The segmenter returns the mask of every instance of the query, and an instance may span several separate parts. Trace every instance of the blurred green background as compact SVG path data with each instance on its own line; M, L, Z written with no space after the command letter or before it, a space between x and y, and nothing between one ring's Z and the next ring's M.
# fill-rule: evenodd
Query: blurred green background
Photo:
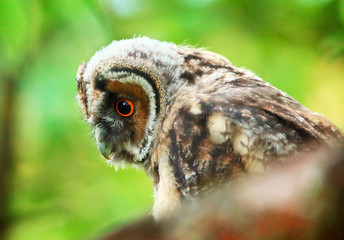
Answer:
M152 183L143 172L131 168L116 171L106 165L96 148L90 129L82 119L82 115L75 100L76 88L75 77L78 66L83 60L87 61L97 49L113 41L140 35L180 44L185 43L205 48L226 56L233 64L251 69L265 80L288 93L310 109L323 114L344 130L344 0L263 0L259 1L243 0L178 0L172 1L142 0L0 0L0 100L1 106L0 225L0 239L34 239L89 239L149 213L153 203Z

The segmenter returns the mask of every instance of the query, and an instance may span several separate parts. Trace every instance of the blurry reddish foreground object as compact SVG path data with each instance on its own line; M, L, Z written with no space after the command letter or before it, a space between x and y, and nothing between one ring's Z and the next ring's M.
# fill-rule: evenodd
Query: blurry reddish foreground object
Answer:
M185 205L182 211L177 213L172 217L158 223L148 217L100 238L102 240L152 239L175 240L185 239L190 240L204 240L217 239L222 240L297 239L344 239L344 147L342 146L335 151L324 150L295 159L291 163L279 168L271 170L262 176L251 176L240 182L223 186L199 201Z

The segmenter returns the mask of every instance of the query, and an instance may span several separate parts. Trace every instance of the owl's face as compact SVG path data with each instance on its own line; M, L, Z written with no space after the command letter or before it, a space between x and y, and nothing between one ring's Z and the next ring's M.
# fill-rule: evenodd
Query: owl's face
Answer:
M173 84L174 88L166 87L167 83L177 81L177 75L167 73L178 69L178 65L181 60L175 49L175 45L145 38L138 38L113 43L96 53L87 64L80 65L77 78L78 86L78 98L86 119L93 126L94 134L98 147L103 156L108 159L111 164L132 163L144 162L149 156L150 151L154 144L154 134L167 102L178 84ZM159 57L163 51L168 57Z

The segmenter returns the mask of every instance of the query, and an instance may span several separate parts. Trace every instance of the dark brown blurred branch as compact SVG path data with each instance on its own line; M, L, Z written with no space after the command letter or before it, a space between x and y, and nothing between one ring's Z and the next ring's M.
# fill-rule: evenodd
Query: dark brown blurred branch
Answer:
M3 122L0 131L0 154L1 158L0 165L0 239L5 239L7 235L7 230L10 223L10 215L8 207L11 186L13 171L14 156L13 145L13 141L15 125L15 117L14 110L16 106L16 92L18 84L13 74L8 74L3 81L4 101L2 105L3 109L2 116Z
M18 87L23 73L27 65L33 57L37 49L33 48L22 59L21 63L6 72L2 71L3 92L4 96L3 100L1 116L3 120L0 129L0 202L0 239L8 239L8 231L13 219L12 219L9 207L13 178L15 162L15 144L16 122L16 111L17 107L16 103L18 98Z

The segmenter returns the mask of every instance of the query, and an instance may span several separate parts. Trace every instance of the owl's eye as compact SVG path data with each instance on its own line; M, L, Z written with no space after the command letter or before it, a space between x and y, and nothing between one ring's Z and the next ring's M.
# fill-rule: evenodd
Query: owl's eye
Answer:
M134 106L133 102L127 99L118 99L116 103L116 109L117 113L124 117L128 117L132 115L134 111Z

